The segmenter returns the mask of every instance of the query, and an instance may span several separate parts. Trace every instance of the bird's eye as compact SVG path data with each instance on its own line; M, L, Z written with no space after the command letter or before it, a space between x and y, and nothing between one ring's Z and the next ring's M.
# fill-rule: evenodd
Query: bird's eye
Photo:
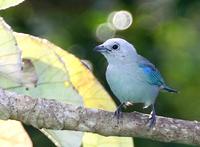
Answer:
M115 44L112 46L112 50L113 48L114 50L118 49L119 45Z

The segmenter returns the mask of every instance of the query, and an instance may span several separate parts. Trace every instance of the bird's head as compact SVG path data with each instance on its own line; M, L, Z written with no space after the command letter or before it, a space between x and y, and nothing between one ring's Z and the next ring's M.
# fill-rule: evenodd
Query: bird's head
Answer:
M135 50L134 46L125 40L120 38L111 38L113 39L109 39L102 44L95 47L95 50L99 52L104 55L107 60L109 64L117 64L121 63L123 64L129 62L131 62L135 60L137 55L136 48Z

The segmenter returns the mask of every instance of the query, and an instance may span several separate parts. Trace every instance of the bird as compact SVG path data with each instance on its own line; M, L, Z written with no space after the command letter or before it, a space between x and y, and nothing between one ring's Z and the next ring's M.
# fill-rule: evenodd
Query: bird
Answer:
M112 38L107 40L103 43L95 47L94 51L100 52L107 59L108 65L106 71L106 79L111 90L120 102L121 103L117 108L114 114L119 119L122 114L122 108L134 103L143 103L145 108L151 106L152 110L149 116L148 122L150 127L154 126L156 122L155 100L161 90L173 93L177 93L178 91L168 86L165 82L161 74L157 68L149 60L137 53L135 47L130 43L124 39L120 38Z

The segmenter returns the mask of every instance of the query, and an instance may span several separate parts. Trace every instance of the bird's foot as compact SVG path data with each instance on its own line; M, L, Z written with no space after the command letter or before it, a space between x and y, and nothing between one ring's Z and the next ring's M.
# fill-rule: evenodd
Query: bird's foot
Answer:
M155 126L156 122L156 115L154 109L150 114L149 119L148 117L149 128L151 128Z
M119 105L114 113L114 117L118 118L117 119L117 123L119 123L120 118L122 118L123 117L122 108L124 105L124 103L123 103Z
M123 117L123 114L121 110L119 109L117 109L114 113L114 118L115 116L118 120Z

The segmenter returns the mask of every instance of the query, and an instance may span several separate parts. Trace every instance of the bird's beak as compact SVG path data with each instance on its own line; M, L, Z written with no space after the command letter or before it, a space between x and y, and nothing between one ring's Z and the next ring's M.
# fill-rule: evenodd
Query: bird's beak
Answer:
M98 45L100 46L96 46L94 49L94 51L101 52L106 52L107 51L107 47L106 49L103 45Z

